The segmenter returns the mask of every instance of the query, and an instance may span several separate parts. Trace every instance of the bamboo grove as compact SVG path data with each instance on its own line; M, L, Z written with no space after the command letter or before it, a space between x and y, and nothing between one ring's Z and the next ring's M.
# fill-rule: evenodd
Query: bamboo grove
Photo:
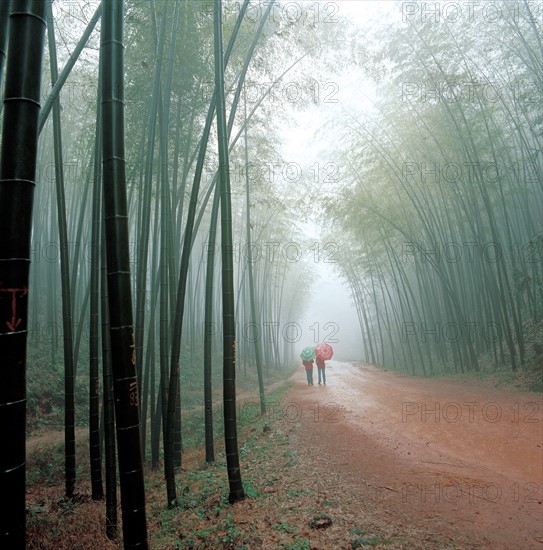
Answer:
M499 17L464 17L454 21L420 16L421 4L412 3L400 22L374 31L376 47L367 66L378 90L371 117L361 118L351 111L337 116L346 181L342 189L328 195L326 212L336 225L332 237L342 234L341 271L348 280L359 317L366 361L423 375L477 371L486 368L534 369L539 361L543 308L543 268L541 214L543 173L541 92L543 60L541 16L530 2L509 3L499 2Z
M0 548L25 547L25 431L38 418L63 416L65 498L73 499L83 483L77 449L79 427L88 434L87 461L93 500L104 499L107 537L119 537L118 488L124 547L147 548L145 469L164 469L164 508L182 507L184 495L179 491L184 449L199 444L209 464L224 454L230 504L246 497L239 451L236 387L258 386L260 416L267 412L265 382L285 376L297 360L299 341L284 331L302 316L316 269L303 223L318 217L327 233L325 240L336 244L336 266L349 288L359 318L365 361L419 375L478 371L490 366L524 372L538 365L543 318L542 149L543 40L541 15L529 0L491 2L501 8L500 17L421 17L424 2L398 2L396 15L358 30L326 11L333 3L233 0L12 0L0 2L0 84L2 89L0 171L0 356L4 376L0 392ZM326 85L336 86L346 68L375 90L366 109L329 106L325 152L319 160L321 175L328 161L338 166L339 180L321 179L305 165L303 177L292 177L281 141L293 110L321 107ZM197 427L187 419L196 410L203 412ZM289 256L303 245L307 255ZM354 94L362 104L363 89Z
M194 435L183 427L184 411L202 407L207 462L214 462L217 437L223 433L231 503L244 498L236 432L236 380L257 373L261 413L266 412L265 378L293 362L296 341L282 337L281 330L303 305L309 286L302 278L304 266L281 252L281 244L301 239L288 204L304 204L304 183L298 189L270 178L266 165L282 163L275 128L265 128L264 120L285 117L270 98L274 90L289 73L301 78L321 51L309 32L302 41L295 20L269 17L275 3L174 0L107 0L81 3L46 0L16 0L0 3L0 70L4 92L0 203L3 233L0 243L0 302L4 321L0 335L0 349L6 377L0 392L0 436L10 444L1 454L0 478L1 505L0 546L21 549L25 544L25 417L32 419L38 410L63 410L65 497L76 496L80 482L76 454L76 426L87 426L92 499L105 499L106 531L110 539L118 536L117 489L119 485L124 547L147 548L144 467L165 468L165 506L175 507L184 440ZM218 403L223 403L222 420L212 417Z

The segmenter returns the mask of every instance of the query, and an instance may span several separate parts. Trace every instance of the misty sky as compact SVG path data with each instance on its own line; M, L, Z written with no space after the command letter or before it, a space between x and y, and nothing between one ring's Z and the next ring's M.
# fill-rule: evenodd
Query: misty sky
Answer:
M352 303L348 290L343 281L339 279L332 265L323 263L318 266L319 279L315 282L310 302L305 314L299 321L302 333L302 346L315 344L314 339L330 342L334 350L334 359L341 360L360 360L363 352L361 336L357 315Z
M336 271L333 263L325 263L321 258L319 262L308 266L317 276L307 308L299 320L302 337L299 344L300 350L307 345L314 345L317 341L328 341L334 348L334 360L362 360L363 348L359 322L348 288ZM358 67L346 67L342 76L334 79L337 102L320 102L301 111L292 110L291 118L292 124L286 128L282 137L283 141L284 158L291 162L295 162L305 169L318 163L322 170L325 164L337 160L329 155L328 146L333 139L323 128L326 121L340 112L350 112L360 116L372 108L373 88ZM370 23L371 18L390 17L395 3L378 0L349 0L334 2L338 7L338 14L346 17L355 25L361 27ZM305 232L310 239L320 243L321 250L328 244L319 223L326 227L326 220L315 221L309 212L305 226ZM330 185L324 190L320 181L315 187L315 197L321 190L330 192ZM331 88L325 90L326 82L319 82L324 92L332 92ZM338 163L339 175L338 185L341 185L341 167ZM341 248L342 242L333 243Z

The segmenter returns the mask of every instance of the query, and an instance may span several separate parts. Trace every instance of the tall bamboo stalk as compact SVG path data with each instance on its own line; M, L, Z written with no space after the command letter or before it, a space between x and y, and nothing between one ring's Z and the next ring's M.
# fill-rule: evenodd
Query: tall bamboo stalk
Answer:
M100 265L100 253L102 248L101 235L103 228L101 206L102 187L101 182L101 154L102 150L101 137L101 115L100 94L97 94L97 120L95 136L93 178L91 225L90 290L89 365L89 450L91 469L92 498L96 500L103 498L99 419L100 386L99 381L99 344L100 278L101 274Z
M230 488L229 501L233 503L245 498L241 477L237 437L236 402L236 388L235 384L236 370L235 360L236 354L233 265L232 222L228 142L224 88L224 67L222 33L222 0L215 0L214 9L215 88L217 99L217 122L219 157L219 175L221 194L221 225L222 271L223 321L223 387L225 447L229 484Z
M140 433L140 423L130 279L130 269L124 150L124 70L123 37L124 11L122 0L104 0L102 23L101 48L103 59L102 84L101 88L103 121L103 179L108 286L108 294L117 437L124 543L126 547L148 548L147 537L143 462Z
M29 273L33 196L35 181L43 49L46 24L44 2L28 0L14 0L11 13L0 161L0 282L0 351L3 381L0 385L0 437L3 447L0 457L0 544L3 548L25 549L26 510L25 504L26 360Z
M67 497L71 498L74 492L76 473L75 440L75 401L74 388L75 369L73 353L72 320L72 305L70 283L68 239L66 216L66 207L60 113L60 103L58 97L53 103L53 123L54 141L55 175L58 224L59 228L61 283L63 330L65 397L65 492ZM54 85L58 78L57 56L52 7L52 0L47 0L46 5L46 13L51 75L51 81Z

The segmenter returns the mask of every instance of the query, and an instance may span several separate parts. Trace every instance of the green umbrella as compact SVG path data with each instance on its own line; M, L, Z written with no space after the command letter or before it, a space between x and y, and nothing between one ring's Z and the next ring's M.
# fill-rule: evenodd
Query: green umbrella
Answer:
M315 351L314 347L305 347L299 356L305 361L309 361L315 358Z

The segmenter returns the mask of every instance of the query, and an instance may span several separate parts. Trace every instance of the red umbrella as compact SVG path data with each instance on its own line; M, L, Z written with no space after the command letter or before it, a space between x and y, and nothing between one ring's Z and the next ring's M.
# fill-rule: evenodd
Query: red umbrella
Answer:
M332 347L328 344L324 343L319 343L315 348L315 352L317 356L324 360L329 360L331 359L333 355L333 351Z

